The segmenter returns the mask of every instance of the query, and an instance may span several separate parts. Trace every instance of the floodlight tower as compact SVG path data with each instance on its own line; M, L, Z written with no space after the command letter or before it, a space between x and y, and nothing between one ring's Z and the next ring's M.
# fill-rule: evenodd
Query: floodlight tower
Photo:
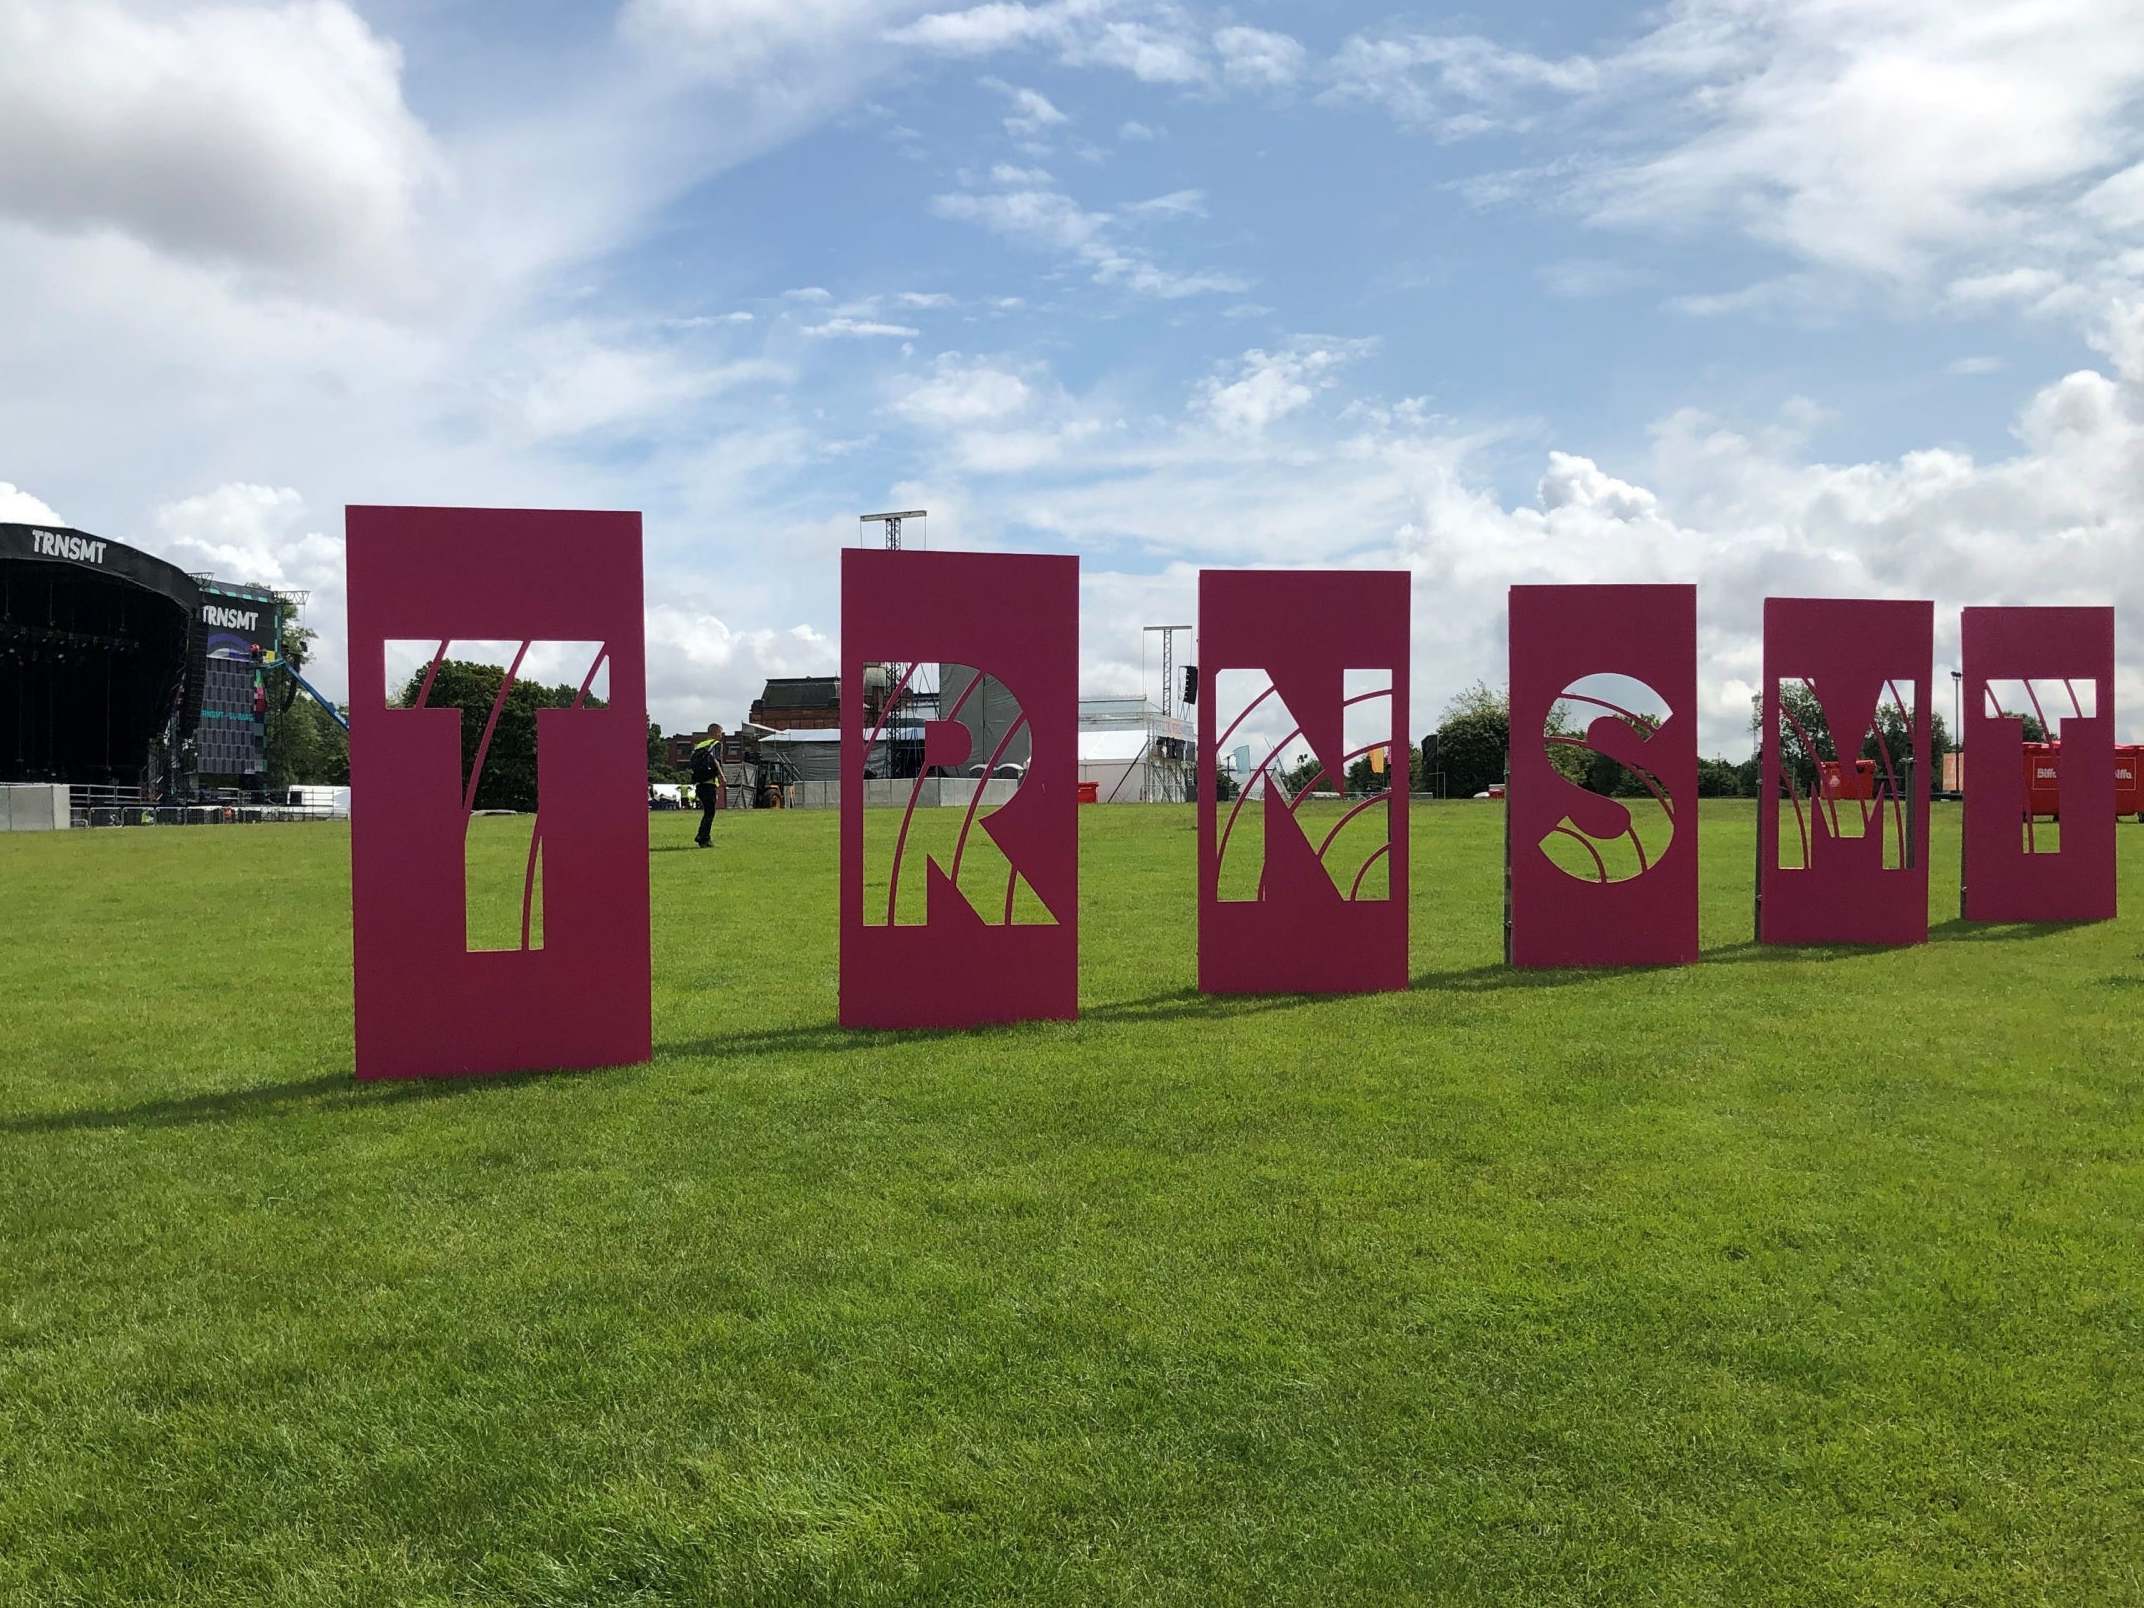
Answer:
M1176 683L1175 634L1192 632L1193 627L1184 623L1144 626L1142 638L1142 662L1146 635L1161 635L1161 697L1157 713L1148 716L1146 783L1142 790L1143 801L1184 802L1188 747L1181 735L1182 688Z
M885 731L885 757L890 775L905 777L917 775L922 767L924 723L936 717L938 701L936 668L920 664L891 663L866 666L864 731L880 725ZM868 533L869 526L879 526L885 551L903 551L905 522L927 520L927 510L919 509L859 515L860 533Z
M902 550L904 521L913 519L918 520L927 518L927 510L911 510L870 514L859 516L860 527L875 524L882 526L883 544L887 550Z

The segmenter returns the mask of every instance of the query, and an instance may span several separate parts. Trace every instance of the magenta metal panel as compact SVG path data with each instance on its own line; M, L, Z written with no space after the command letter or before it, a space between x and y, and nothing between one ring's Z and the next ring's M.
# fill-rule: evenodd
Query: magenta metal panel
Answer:
M1690 585L1513 586L1509 596L1510 706L1510 781L1507 795L1508 957L1520 967L1668 965L1692 963L1698 956L1696 594ZM1559 702L1571 710L1583 732L1568 742L1630 768L1646 785L1646 797L1625 800L1597 794L1561 774L1549 760L1545 730ZM1655 858L1639 853L1637 872L1624 878L1581 876L1558 865L1545 850L1559 833L1602 863L1602 849L1639 844L1632 809L1660 812L1672 835ZM1666 717L1648 735L1614 697L1571 698L1573 685L1595 675L1641 683L1666 705Z
M1764 943L1910 945L1927 940L1932 602L1777 598L1764 600L1761 791L1759 812L1758 937ZM1914 736L1910 754L1891 754L1878 737L1874 798L1866 809L1859 800L1811 797L1781 765L1781 682L1801 682L1817 700L1843 766L1856 764L1882 702L1911 704ZM1848 811L1867 824L1859 836L1838 830ZM1800 868L1781 867L1783 843Z
M352 812L352 895L357 1074L361 1079L443 1077L640 1063L652 1052L641 523L638 513L354 507L346 510ZM387 707L385 644L415 639L601 642L610 669L606 707L539 711L537 838L541 845L542 948L470 953L466 946L464 849L475 782L462 776L460 710ZM523 922L536 880L532 847Z
M1404 571L1207 571L1201 572L1198 639L1205 692L1198 716L1198 969L1200 990L1210 993L1330 993L1404 989L1408 984L1408 709L1410 576ZM1251 802L1249 785L1297 739L1307 743L1335 787L1369 747L1386 746L1390 787L1350 805L1337 824L1306 834L1297 807L1273 787ZM1252 777L1239 779L1247 788L1224 808L1217 799L1216 768L1239 728L1269 699L1301 723L1276 745L1259 744ZM1348 671L1389 671L1391 692L1358 696L1385 715L1376 741L1351 752L1345 737ZM1258 898L1223 902L1219 884L1224 854L1244 851L1254 829L1264 853ZM1224 671L1251 670L1268 685L1236 724L1218 734L1215 690ZM1345 823L1359 812L1384 822L1383 842L1356 865L1336 868L1330 859ZM1384 897L1363 897L1365 878L1380 858L1388 866Z
M1964 747L1971 760L1965 793L1961 904L1965 920L1990 922L2112 920L2117 910L2114 784L2114 611L2107 607L1983 607L1962 610ZM2021 716L2031 712L2060 744L2058 835L2028 820ZM2024 708L1993 708L1990 683L2022 683ZM2085 686L2093 693L2092 715L2081 714ZM2048 837L2059 835L2059 851L2045 852Z
M1067 556L857 549L842 554L842 666L840 1020L845 1027L948 1028L1035 1018L1071 1019L1077 1015L1078 905L1077 774L1078 560ZM865 908L865 760L873 733L864 727L864 668L870 664L971 666L1011 693L1030 735L1031 759L1011 800L969 817L1009 861L1003 922L984 915L936 857L928 862L926 920L916 926L880 921ZM925 760L951 765L968 758L965 732L942 720L926 730ZM1013 921L1013 880L1024 881L1051 918L1046 924Z

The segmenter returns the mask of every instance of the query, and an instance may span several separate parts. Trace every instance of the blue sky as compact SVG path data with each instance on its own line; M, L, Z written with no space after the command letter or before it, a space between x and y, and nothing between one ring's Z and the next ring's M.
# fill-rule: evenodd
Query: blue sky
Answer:
M1503 587L1527 580L1696 580L1701 589L1704 746L1740 757L1764 594L1934 596L1943 682L1962 603L2108 600L2143 618L2144 14L2067 0L1688 0L1662 7L1417 8L1135 0L629 0L621 5L423 0L231 4L0 0L0 512L55 517L235 577L309 586L338 683L341 504L406 501L637 507L648 514L653 716L671 727L739 716L763 676L834 667L834 556L868 508L929 506L932 544L1080 552L1086 685L1130 690L1144 621L1189 618L1200 564L1383 565L1415 573L1417 714L1476 676L1501 681ZM2144 711L2144 657L2124 647L2118 707Z

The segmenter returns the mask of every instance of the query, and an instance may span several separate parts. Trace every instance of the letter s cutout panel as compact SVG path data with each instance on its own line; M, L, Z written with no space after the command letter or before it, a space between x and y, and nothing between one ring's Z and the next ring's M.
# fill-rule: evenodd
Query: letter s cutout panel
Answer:
M1199 705L1198 979L1205 993L1327 993L1399 990L1408 987L1408 724L1410 575L1402 571L1207 571L1200 572L1198 645L1205 689ZM1323 788L1341 787L1350 763L1381 747L1389 767L1383 792L1331 807L1336 816L1298 819L1302 797L1290 800L1262 773L1298 737L1324 767ZM1260 704L1289 711L1280 724L1300 724L1276 745L1264 739L1251 745L1258 775L1238 777L1239 791L1225 807L1217 797L1219 756L1257 722ZM1256 851L1263 840L1257 897L1223 898L1223 856ZM1252 671L1253 702L1227 731L1217 732L1224 673ZM1358 755L1346 738L1348 705L1357 703L1376 731ZM1351 672L1385 672L1390 690L1346 697L1346 676ZM1359 814L1384 829L1346 842L1355 859L1334 864L1345 827ZM1377 897L1362 896L1381 859L1384 873Z
M352 904L357 1076L362 1079L446 1077L643 1063L652 1051L641 519L638 513L353 506L346 510L352 810ZM537 716L539 810L532 834L541 846L544 944L540 949L469 951L463 859L469 816L458 710L389 708L384 699L387 642L412 640L599 641L610 669L606 707L542 710Z
M958 1028L992 1022L1076 1018L1078 994L1077 666L1078 662L1078 560L1071 556L853 549L842 553L840 1022L862 1028ZM1004 697L1009 727L979 719L976 729L996 736L982 753L951 727L957 711L932 711L907 763L889 758L911 745L893 740L903 693L913 678L932 681L945 665L974 671L961 687ZM971 768L1005 765L1017 739L1027 758L1008 799L987 805ZM866 885L866 808L895 842L885 890ZM889 920L890 903L913 876L901 862L923 854L924 920ZM968 885L976 859L1006 870L1001 899L981 900ZM944 857L922 846L924 813L958 821ZM971 847L978 832L989 840L987 857ZM867 770L911 773L867 777Z
M1509 593L1510 740L1507 809L1508 960L1520 968L1692 964L1698 957L1696 592L1690 585L1521 585ZM1549 758L1556 743L1637 781L1626 797L1606 796L1580 784ZM1667 706L1657 724L1633 716L1629 704L1645 693ZM1630 685L1632 696L1566 696L1588 682ZM1567 847L1599 870L1597 876L1579 875L1549 853ZM1561 708L1583 731L1543 742ZM1632 869L1611 873L1604 850L1629 853Z
M1766 944L1914 945L1926 941L1929 881L1930 707L1934 604L1926 601L1768 598L1764 604L1761 785L1758 820L1758 938ZM1805 686L1820 711L1839 768L1856 763L1886 702L1898 704L1911 716L1911 752L1893 754L1878 732L1867 800L1854 787L1827 801L1820 776L1812 788L1782 765L1782 682ZM1847 812L1866 822L1860 834L1843 835L1836 829ZM1799 732L1799 747L1821 742L1823 733ZM1797 859L1799 869L1782 867L1782 859Z

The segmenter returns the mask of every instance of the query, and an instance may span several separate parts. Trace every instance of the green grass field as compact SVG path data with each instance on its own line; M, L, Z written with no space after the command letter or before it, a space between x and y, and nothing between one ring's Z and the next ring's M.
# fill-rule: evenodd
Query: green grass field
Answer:
M1913 952L1759 952L1749 941L1753 806L1718 803L1702 821L1705 964L1644 974L1513 974L1500 966L1500 809L1456 804L1416 811L1413 992L1362 1000L1205 1001L1192 993L1191 814L1160 809L1083 810L1083 1020L961 1035L855 1036L835 1029L834 816L726 816L716 853L690 851L691 816L654 817L655 1062L449 1088L352 1085L346 831L327 825L0 837L0 1602L647 1604L869 1602L2119 1603L2144 1601L2144 912L2099 927L1970 929L1956 923L1956 811L1937 812L1934 942ZM2125 885L2144 898L2144 826L2123 825Z

